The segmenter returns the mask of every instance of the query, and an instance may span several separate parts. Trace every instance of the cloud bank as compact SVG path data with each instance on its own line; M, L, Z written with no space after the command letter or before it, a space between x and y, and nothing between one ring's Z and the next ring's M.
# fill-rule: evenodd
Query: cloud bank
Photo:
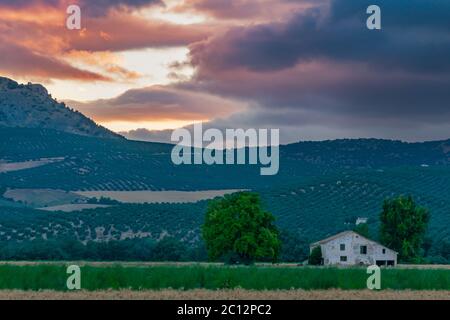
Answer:
M418 140L441 139L450 137L450 6L447 0L377 0L382 12L382 30L366 29L367 9L373 0L298 0L233 0L227 1L183 0L170 7L165 1L82 1L78 3L91 7L87 18L88 28L78 33L61 32L58 18L63 1L0 1L0 55L8 57L0 61L0 73L46 77L53 79L78 79L84 81L122 81L139 77L138 73L131 72L112 59L97 59L95 63L101 66L100 71L87 70L69 62L79 58L86 62L105 53L114 54L121 51L184 46L189 48L189 59L172 65L174 84L129 90L115 99L97 101L75 105L97 120L119 119L133 121L140 119L158 120L177 119L189 120L208 119L210 127L280 128L282 141L354 137L373 137ZM206 22L184 25L166 21L150 19L138 13L147 8L162 8L172 14L188 14L206 16ZM177 79L176 70L187 65L195 69L194 77L188 79ZM32 16L25 14L30 5L35 9ZM107 10L97 11L101 6Z

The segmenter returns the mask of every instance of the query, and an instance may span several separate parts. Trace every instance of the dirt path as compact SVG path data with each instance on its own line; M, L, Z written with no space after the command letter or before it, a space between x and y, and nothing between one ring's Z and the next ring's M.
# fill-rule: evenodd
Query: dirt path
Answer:
M158 266L224 266L224 263L197 262L135 262L113 261L38 261L0 261L0 265L36 265L40 264L47 265L67 265L74 264L82 266L86 265L95 266L113 266L120 265L125 267L129 266L130 267L141 266L143 267ZM395 268L400 269L450 269L450 265L412 265L400 264ZM281 263L277 264L265 263L256 263L255 266L266 267L271 267L275 268L279 267L284 268L299 268L299 264L295 263ZM366 267L357 267L361 269ZM318 269L322 267L314 267Z
M122 299L130 300L134 299L143 300L171 300L175 299L188 300L220 299L229 300L314 300L358 300L362 299L367 300L433 300L438 299L450 300L450 291L412 291L406 290L402 291L384 290L379 292L367 290L311 290L313 291L297 290L262 291L244 290L240 289L232 290L221 290L215 291L198 289L200 290L179 291L175 290L147 291L132 291L128 290L114 291L99 291L93 292L81 291L75 292L37 291L0 291L0 300L21 299L42 299L46 300L65 299L113 300Z

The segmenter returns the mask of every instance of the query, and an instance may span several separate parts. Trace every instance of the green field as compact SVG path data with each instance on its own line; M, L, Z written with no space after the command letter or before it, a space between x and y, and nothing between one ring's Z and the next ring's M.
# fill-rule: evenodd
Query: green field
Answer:
M316 290L334 289L353 290L366 289L366 281L368 276L365 268L350 268L346 269L330 268L310 268L300 267L268 266L233 267L217 265L202 265L198 264L186 265L99 265L91 264L81 266L81 286L83 290L91 291L112 289L149 290L175 289L180 290L203 289L214 290L239 288L253 290L286 290L293 289ZM66 281L68 276L66 272L66 264L32 264L24 265L6 264L0 266L0 290L45 290L66 291ZM382 289L407 290L450 290L450 269L382 269L381 278Z

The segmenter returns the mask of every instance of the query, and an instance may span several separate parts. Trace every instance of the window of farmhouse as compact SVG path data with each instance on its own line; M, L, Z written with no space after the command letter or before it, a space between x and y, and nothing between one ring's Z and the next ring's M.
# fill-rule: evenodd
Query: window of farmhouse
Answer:
M340 261L342 262L346 262L347 260L347 256L340 256Z
M340 250L343 251L345 250L345 244L340 244Z
M360 249L360 254L367 254L367 246L361 246Z

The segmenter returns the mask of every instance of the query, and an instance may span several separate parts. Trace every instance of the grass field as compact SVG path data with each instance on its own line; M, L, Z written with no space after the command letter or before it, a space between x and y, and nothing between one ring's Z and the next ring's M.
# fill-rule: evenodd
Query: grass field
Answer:
M198 289L216 290L231 289L256 290L290 290L294 289L311 290L326 290L330 289L357 290L366 289L366 281L368 276L365 268L316 268L272 266L230 267L226 266L202 264L162 265L142 265L86 264L81 266L81 288L86 291L109 290L130 290L134 291L175 289L183 291ZM68 276L66 270L67 264L12 264L6 263L0 265L0 290L43 290L66 291L66 281ZM390 289L395 290L443 290L450 293L450 269L400 268L393 269L382 269L381 278L382 290Z

